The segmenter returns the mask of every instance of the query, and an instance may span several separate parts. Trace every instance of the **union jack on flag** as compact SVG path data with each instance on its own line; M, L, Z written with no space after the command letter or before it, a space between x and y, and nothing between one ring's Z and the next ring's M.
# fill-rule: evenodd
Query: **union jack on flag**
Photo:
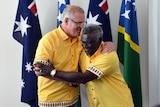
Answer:
M16 16L13 33L13 38L21 44L22 44L23 48L22 68L22 87L21 98L21 102L23 102L27 103L32 107L38 107L37 100L37 78L32 69L32 65L34 57L38 42L42 36L41 33L38 16L37 11L36 4L34 0L19 0L19 2Z
M103 37L103 41L112 41L112 35L111 31L110 22L109 13L108 4L107 0L90 0L88 11L87 16L87 24L91 24L90 23L98 25L102 27L104 33Z

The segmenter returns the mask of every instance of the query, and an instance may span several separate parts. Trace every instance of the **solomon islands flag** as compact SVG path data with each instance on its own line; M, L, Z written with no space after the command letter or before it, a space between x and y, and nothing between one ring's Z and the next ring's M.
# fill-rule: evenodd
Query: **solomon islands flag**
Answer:
M138 35L138 27L137 22L136 9L135 0L122 0L122 4L121 6L119 22L118 31L118 41L117 52L121 63L123 64L124 68L123 74L126 81L127 82L132 94L135 107L142 107L142 100L141 83L140 64L140 51Z

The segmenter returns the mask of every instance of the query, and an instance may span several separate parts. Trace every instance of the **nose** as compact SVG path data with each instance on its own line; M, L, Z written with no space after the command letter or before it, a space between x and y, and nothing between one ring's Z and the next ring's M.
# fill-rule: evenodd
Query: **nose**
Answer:
M83 43L82 46L85 48L89 48L90 47L87 43Z
M82 30L84 26L85 25L81 24L79 26Z

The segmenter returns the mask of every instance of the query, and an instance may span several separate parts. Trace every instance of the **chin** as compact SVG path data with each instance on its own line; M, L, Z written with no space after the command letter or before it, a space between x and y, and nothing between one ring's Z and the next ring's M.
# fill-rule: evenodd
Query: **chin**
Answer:
M90 52L86 51L84 52L88 55L90 55Z
M81 33L82 32L77 32L78 37Z

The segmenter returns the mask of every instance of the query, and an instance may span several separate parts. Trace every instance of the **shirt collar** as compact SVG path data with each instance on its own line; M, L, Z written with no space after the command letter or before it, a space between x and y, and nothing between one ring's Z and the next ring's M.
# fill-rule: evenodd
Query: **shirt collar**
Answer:
M69 39L68 35L62 30L61 26L59 26L58 29L60 32L60 34L63 40L65 40ZM82 33L81 35L80 33L80 36L75 37L74 39L78 40L79 42L81 38Z
M59 26L58 29L60 32L60 36L61 36L63 40L65 40L69 38L66 33L62 30L61 26Z

